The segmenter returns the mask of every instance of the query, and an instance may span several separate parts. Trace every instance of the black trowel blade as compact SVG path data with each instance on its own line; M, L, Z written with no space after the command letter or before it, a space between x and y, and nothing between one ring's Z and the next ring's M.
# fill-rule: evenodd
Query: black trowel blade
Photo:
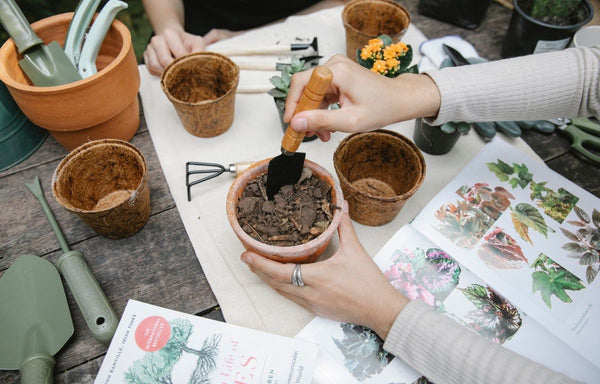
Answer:
M273 158L269 163L267 175L267 184L266 189L269 200L273 199L275 194L278 193L282 186L297 183L301 177L305 157L305 153L295 152L291 154L282 154Z

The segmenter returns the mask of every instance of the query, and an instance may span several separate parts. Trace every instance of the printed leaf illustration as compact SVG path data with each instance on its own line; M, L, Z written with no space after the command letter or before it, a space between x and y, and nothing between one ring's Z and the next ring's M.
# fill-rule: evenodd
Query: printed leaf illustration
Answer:
M525 164L519 165L515 163L511 166L499 159L498 159L497 163L486 163L488 169L496 175L500 181L509 183L514 190L518 186L524 189L532 180L532 176Z
M511 218L516 231L521 237L523 239L533 245L528 233L528 229L530 228L542 234L547 238L548 229L553 232L555 231L548 227L543 217L534 206L527 203L518 203L514 209L511 206Z
M477 309L469 312L466 316L468 320L467 325L483 336L496 343L501 344L512 337L519 329L522 323L522 320L517 308L492 289L478 284L473 284L464 289L461 289L466 298L470 300Z
M509 175L513 175L514 171L512 167L502 161L498 159L498 163L491 163L493 162L486 163L488 169L496 175L500 181L509 181Z
M517 269L522 267L527 261L520 247L515 240L504 232L502 228L497 227L485 237L486 242L478 249L477 253L480 259L487 264L490 268L499 269Z
M548 257L542 253L534 262L532 266L535 270L532 274L532 291L534 294L539 291L544 303L551 308L551 298L553 294L560 300L566 303L572 302L571 298L566 291L570 290L574 291L582 289L586 287L581 283L581 280Z
M366 327L343 322L340 326L343 333L343 339L338 339L332 336L332 339L340 351L344 356L344 365L358 381L363 381L379 373L393 360L394 356L383 349L383 340L373 331Z
M545 214L549 216L559 223L562 223L574 207L579 199L561 187L556 191L546 187L546 182L537 183L532 181L530 185L531 195L530 193L530 198L535 201L538 206L544 210Z
M184 353L192 354L197 360L196 367L189 382L192 383L203 383L210 382L212 373L216 368L216 359L218 355L219 345L221 338L221 334L214 334L207 337L204 341L200 349L196 349L188 345L188 340L192 333L193 329L192 325L188 320L180 319L176 319L169 323L171 327L171 337L165 346L161 349L155 352L146 352L141 359L135 360L124 374L125 382L131 384L160 383L172 383L172 373L174 365L178 362Z
M568 221L567 223L577 228L576 232L572 232L564 228L560 228L564 236L571 241L564 244L561 248L569 252L568 256L579 260L579 264L586 267L586 279L588 283L592 283L596 277L600 269L600 212L596 209L592 210L591 221L589 215L579 207L575 205L574 210L580 221Z

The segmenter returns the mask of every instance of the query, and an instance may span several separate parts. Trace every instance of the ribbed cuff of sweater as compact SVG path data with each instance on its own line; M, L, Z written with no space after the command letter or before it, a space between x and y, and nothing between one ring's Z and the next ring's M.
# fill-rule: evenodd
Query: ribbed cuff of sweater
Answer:
M411 301L398 315L385 341L384 349L407 363L436 384L451 383L469 384L482 383L492 384L499 383L573 383L570 379L564 376L485 339L467 328L460 325L453 320L439 314L422 302Z

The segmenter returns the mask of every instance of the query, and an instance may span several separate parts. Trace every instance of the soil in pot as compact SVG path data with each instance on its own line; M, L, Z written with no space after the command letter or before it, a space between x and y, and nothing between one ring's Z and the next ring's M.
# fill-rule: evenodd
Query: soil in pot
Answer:
M248 182L239 200L237 207L237 218L243 230L249 235L262 243L277 246L291 246L303 244L317 237L327 229L333 217L334 210L340 208L332 204L331 191L331 186L318 177L313 176L311 171L305 167L301 179L297 184L283 186L280 192L275 195L272 201L268 200L266 192L267 175L261 175Z
M532 16L532 11L534 0L519 0L519 5L526 14L531 16L544 23L560 26L565 26L574 25L579 23L587 18L589 13L584 6L580 6L570 14L566 16L545 16L537 18L533 14Z

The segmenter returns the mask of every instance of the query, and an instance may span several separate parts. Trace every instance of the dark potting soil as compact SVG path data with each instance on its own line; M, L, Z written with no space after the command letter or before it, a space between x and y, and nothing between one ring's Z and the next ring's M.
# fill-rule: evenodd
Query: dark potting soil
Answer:
M566 26L578 24L578 23L583 21L588 16L584 6L580 5L579 7L568 16L564 17L554 16L549 16L540 18L539 20L545 23L558 26ZM533 6L533 0L519 0L519 5L523 11L529 15L531 15L531 10Z
M238 202L237 209L237 218L243 230L256 240L266 244L280 246L290 246L303 244L319 236L329 225L332 219L334 209L340 209L331 203L331 186L314 175L306 167L298 184L283 186L272 201L268 200L266 192L266 175L262 175L250 181L244 190Z

